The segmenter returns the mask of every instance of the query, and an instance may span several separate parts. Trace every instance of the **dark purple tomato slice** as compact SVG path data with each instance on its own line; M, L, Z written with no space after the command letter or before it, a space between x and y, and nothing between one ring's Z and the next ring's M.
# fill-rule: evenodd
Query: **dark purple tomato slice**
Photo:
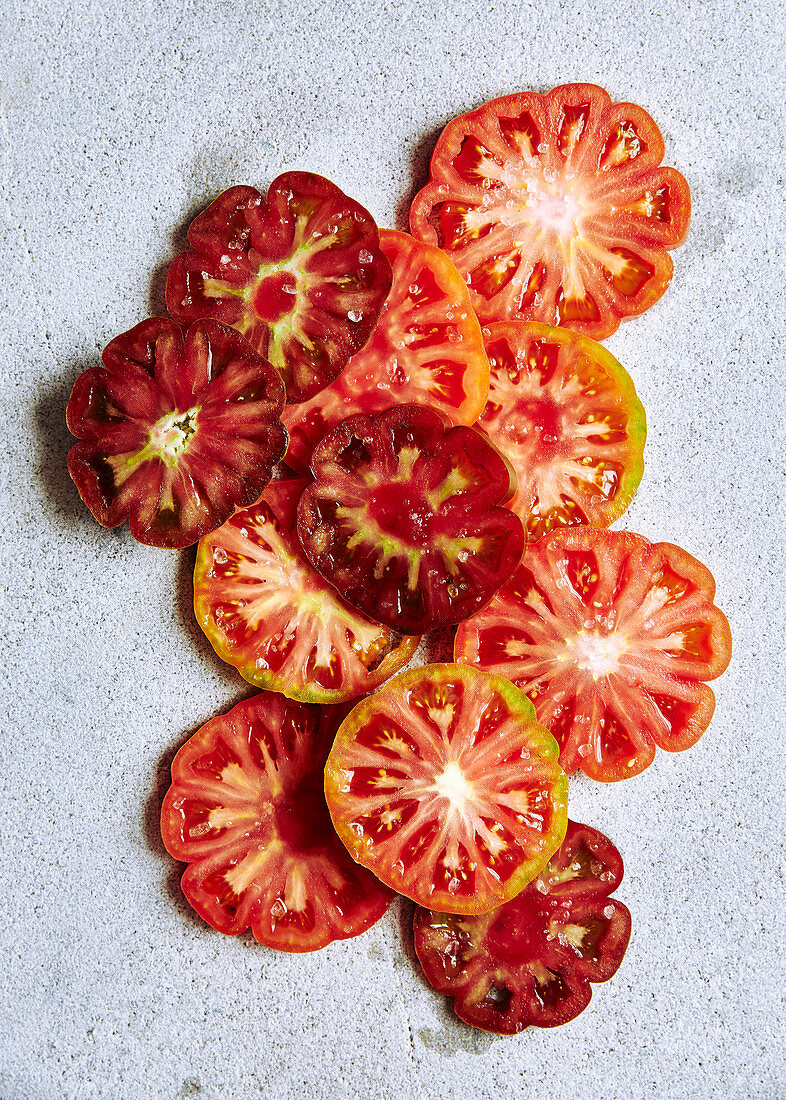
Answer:
M579 527L556 530L529 548L519 569L482 612L460 626L455 639L455 659L509 677L534 702L539 721L553 732L561 747L560 762L568 775L579 768L594 780L614 781L637 775L651 764L657 747L676 752L692 746L706 729L714 711L714 694L705 682L722 674L731 657L731 637L727 619L714 604L715 582L707 567L673 544L655 543L633 533Z
M297 503L306 481L296 478L271 482L260 501L250 508L236 513L221 527L200 541L194 576L194 604L196 617L217 653L251 683L308 702L331 703L351 699L370 691L403 667L415 651L419 638L404 636L370 620L342 601L332 587L314 570L303 553L295 529Z
M517 566L525 543L521 521L501 505L515 489L515 478L507 462L483 435L466 426L453 427L443 414L423 406L403 405L374 416L352 416L329 432L314 449L311 466L316 480L304 490L298 508L298 534L307 557L345 600L376 620L405 633L415 633L462 620L483 606Z
M68 452L68 468L83 500L100 524L113 528L128 519L132 535L140 542L159 547L183 548L219 526L235 509L256 500L270 480L273 467L286 450L286 434L279 418L284 405L284 388L278 373L233 330L211 320L192 324L185 337L179 325L169 319L152 318L112 340L103 352L103 366L89 369L77 379L67 407L67 427L80 441Z
M288 402L304 401L330 383L370 335L391 285L390 264L379 248L378 228L370 214L331 182L313 173L295 171L282 174L272 182L266 198L249 185L229 188L193 221L187 236L192 249L178 256L169 269L166 292L167 308L175 319L186 322L209 316L235 328L278 369L285 381Z
M491 912L477 916L449 915L419 907L414 918L415 949L429 983L439 992L454 998L454 1011L467 1024L497 1034L515 1034L529 1026L552 1027L571 1021L588 1006L592 993L590 983L608 981L618 970L628 945L631 929L631 914L624 904L610 897L623 878L623 863L615 846L596 829L570 821L564 841L540 874L510 901Z
M182 877L182 891L197 913L219 932L236 935L251 927L258 942L290 952L310 951L363 932L385 914L392 894L351 858L333 830L323 791L323 769L340 717L347 711L289 701L277 693L257 695L205 724L178 752L172 764L172 785L164 799L161 817L162 838L170 855L189 864Z

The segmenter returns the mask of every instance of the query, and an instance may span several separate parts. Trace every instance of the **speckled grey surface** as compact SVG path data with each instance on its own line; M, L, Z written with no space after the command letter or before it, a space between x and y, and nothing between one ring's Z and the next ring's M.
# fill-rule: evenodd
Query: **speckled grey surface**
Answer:
M2 70L2 426L3 567L0 606L4 628L0 914L0 1100L300 1097L774 1098L786 1096L783 1054L783 427L783 330L781 4L606 1L538 4L509 0L451 4L237 0L8 1L0 23ZM401 225L439 129L451 116L518 87L542 89L570 80L591 80L650 109L663 129L668 157L692 183L695 219L670 291L648 314L624 326L608 345L632 373L650 419L645 480L622 525L684 546L711 567L735 636L735 660L717 687L718 709L709 731L691 752L659 758L642 777L608 788L573 780L570 815L608 831L624 854L627 875L619 894L634 912L634 936L622 968L579 1019L561 1029L500 1039L466 1030L416 973L407 929L412 907L402 903L364 937L296 958L218 935L189 913L156 830L172 753L204 720L245 696L244 684L215 658L189 613L191 553L167 554L136 545L125 529L102 531L82 506L65 472L64 409L72 384L110 338L163 306L163 276L192 216L225 186L241 181L264 186L285 167L326 173L388 225Z

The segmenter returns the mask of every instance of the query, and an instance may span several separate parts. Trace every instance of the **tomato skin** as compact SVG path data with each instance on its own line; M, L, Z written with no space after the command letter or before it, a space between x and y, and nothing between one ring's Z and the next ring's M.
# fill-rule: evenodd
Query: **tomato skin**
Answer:
M174 320L152 317L112 340L103 352L103 366L86 370L76 381L65 415L69 429L80 441L68 452L68 469L86 505L101 525L114 528L128 519L132 537L145 544L175 550L192 544L224 521L235 509L256 500L270 479L273 467L286 450L286 434L279 418L284 402L283 384L271 365L259 357L236 332L214 321L197 322L184 334Z
M409 218L413 236L445 247L469 285L474 308L481 322L521 320L561 324L601 340L615 331L622 320L641 314L663 295L671 280L674 266L667 252L685 241L690 219L690 190L682 174L662 165L664 141L652 117L634 103L613 103L604 89L592 84L568 84L545 93L523 92L496 99L451 121L439 137L431 159L430 180L414 199Z
M623 878L622 860L615 846L598 830L569 821L565 839L544 870L514 898L492 912L478 916L446 915L418 907L414 919L415 950L429 983L439 992L455 998L455 1014L472 1026L498 1034L515 1034L529 1026L554 1027L570 1021L586 1008L591 998L590 982L606 982L617 972L629 943L632 915L624 904L610 897Z
M656 747L677 752L694 745L706 729L714 711L714 695L706 683L722 674L731 658L731 635L727 619L714 604L715 581L707 568L673 543L652 543L637 534L580 527L555 530L528 549L520 567L485 610L459 627L455 642L455 659L508 676L534 703L539 721L553 732L560 745L560 762L568 775L579 768L596 781L609 782L632 777L646 769L654 758Z
M289 403L305 400L331 382L370 335L391 285L390 265L380 250L378 230L371 215L330 181L313 173L292 171L276 177L265 198L251 186L232 187L218 197L189 227L188 238L191 248L174 259L168 274L166 292L167 307L173 318L187 323L208 316L236 328L283 375Z

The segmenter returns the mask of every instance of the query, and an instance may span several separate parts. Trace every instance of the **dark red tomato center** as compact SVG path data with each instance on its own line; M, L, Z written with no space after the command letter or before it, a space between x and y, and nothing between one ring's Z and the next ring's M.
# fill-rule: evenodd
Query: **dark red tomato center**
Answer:
M304 852L324 845L326 836L329 832L327 807L324 800L323 785L323 776L321 770L308 773L294 790L280 795L274 799L275 830L277 835L285 845L292 849Z
M543 929L548 919L546 915L549 909L555 907L555 903L526 889L522 894L518 895L511 904L502 907L489 926L486 936L486 945L490 954L497 958L504 959L515 966L542 957L544 942Z
M369 501L369 517L377 523L382 532L392 536L411 546L426 548L431 544L431 526L434 514L430 505L423 499L422 492L399 483L389 483L381 485L371 493Z
M556 455L557 447L561 434L561 419L557 406L550 402L539 400L533 398L523 403L522 410L522 418L524 422L529 422L531 426L531 431L538 437L543 457L550 458Z
M297 297L297 285L294 276L288 272L278 272L262 279L255 289L253 296L253 305L256 312L261 319L268 323L274 323L294 310Z

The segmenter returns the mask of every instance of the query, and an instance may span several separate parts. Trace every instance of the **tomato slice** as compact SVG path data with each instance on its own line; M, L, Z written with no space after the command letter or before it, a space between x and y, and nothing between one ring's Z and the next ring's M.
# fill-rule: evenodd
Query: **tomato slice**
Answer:
M370 339L351 359L341 374L333 382L308 401L286 408L282 418L291 438L285 461L296 469L306 469L315 443L332 427L346 416L361 413L371 416L399 403L423 404L443 411L454 424L472 425L484 407L488 393L489 369L479 324L472 309L466 284L444 251L396 231L380 230L380 247L392 266L392 287Z
M311 461L316 481L305 488L298 507L298 535L308 559L351 605L394 629L414 633L462 620L485 604L518 564L525 540L520 519L499 504L510 497L514 484L509 466L485 437L467 426L451 426L443 414L423 406L405 405L384 412L375 417L353 416L342 422L316 446Z
M182 877L182 891L197 913L219 932L235 935L251 927L256 940L268 946L292 952L316 950L337 939L353 938L382 917L392 899L388 890L351 859L332 828L323 793L323 767L343 710L292 702L277 694L259 694L206 723L178 752L172 764L172 783L162 805L161 826L164 845L173 857L189 864Z
M175 321L152 317L112 340L103 352L103 366L86 370L77 380L67 406L67 427L80 441L68 452L68 468L83 500L101 525L113 528L128 519L133 537L144 544L168 548L184 548L221 524L236 509L257 500L286 448L286 434L279 418L284 402L284 389L277 372L234 331L210 320L191 325L185 338Z
M623 878L623 862L612 842L596 829L570 821L564 841L542 872L513 899L489 914L473 916L449 915L418 908L414 918L415 950L428 980L438 992L453 997L456 1014L471 1026L499 1034L515 1034L529 1026L554 1027L577 1017L588 1005L592 994L590 982L607 982L618 970L630 939L631 914L625 905L610 897Z
M483 329L491 366L490 399L478 422L511 463L518 477L518 492L508 506L520 515L532 542L555 527L583 524L606 527L624 513L641 481L646 427L645 413L628 373L602 345L573 331L535 323L503 322Z
M340 726L324 772L326 797L335 828L353 857L395 890L434 910L458 913L483 913L512 897L540 871L564 837L567 821L567 780L557 762L558 748L552 736L535 722L532 706L508 681L472 668L436 663L406 671L356 706Z
M339 702L369 692L408 663L420 638L403 636L369 620L343 602L307 561L298 542L295 526L297 502L306 483L304 479L273 480L258 504L237 514L200 542L194 576L195 616L221 658L238 669L242 676L257 687L272 689L294 699L324 703Z
M656 124L643 109L631 103L614 103L602 88L589 84L568 84L542 95L526 91L497 99L450 122L438 140L431 160L430 179L411 204L410 223L414 236L445 248L468 283L474 308L481 322L521 320L561 324L601 340L616 330L621 321L642 313L661 297L672 279L673 265L667 252L685 241L690 218L690 193L686 180L675 169L661 166L665 145Z
M287 172L274 179L266 198L250 186L236 186L222 193L192 224L187 235L191 249L177 257L169 269L166 291L167 308L175 319L186 322L209 316L234 327L279 370L286 384L288 402L303 401L328 384L369 337L391 285L391 267L379 247L378 231L371 214L327 179L309 172Z
M711 573L691 555L669 543L652 543L637 534L580 527L557 530L529 548L519 569L484 611L459 627L455 642L455 659L510 677L534 703L538 718L559 740L561 765L568 774L579 768L596 781L615 781L639 774L653 761L656 745L668 751L682 751L695 743L708 726L715 706L713 691L704 683L722 674L731 659L731 637L727 619L713 603L715 585Z

